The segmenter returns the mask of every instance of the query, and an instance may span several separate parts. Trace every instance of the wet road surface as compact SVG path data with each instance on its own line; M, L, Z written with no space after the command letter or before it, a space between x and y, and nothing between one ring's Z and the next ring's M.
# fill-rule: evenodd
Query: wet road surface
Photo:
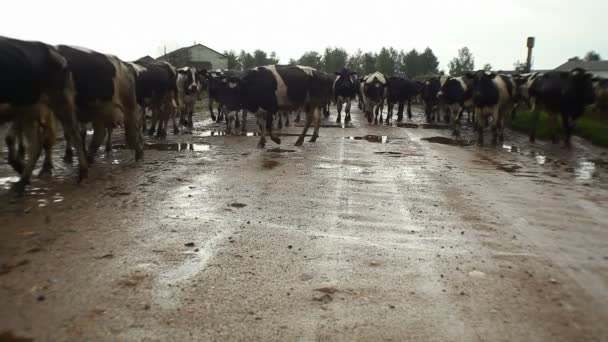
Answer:
M248 134L228 136L203 113L192 134L169 135L166 140L147 138L145 161L134 163L132 151L124 150L123 137L116 131L112 155L101 155L84 184L75 184L76 169L59 161L61 142L57 147L53 179L35 179L25 196L17 197L8 191L14 174L5 163L0 166L0 341L126 340L131 341L295 340L304 341L602 341L608 340L608 152L575 138L572 150L542 142L530 146L524 135L508 132L504 146L475 147L472 133L455 142L443 125L424 125L417 110L413 121L398 125L369 126L355 109L352 124L345 128L325 121L317 142L293 147L300 126L282 129L282 146L269 141L266 149L258 149L250 114Z

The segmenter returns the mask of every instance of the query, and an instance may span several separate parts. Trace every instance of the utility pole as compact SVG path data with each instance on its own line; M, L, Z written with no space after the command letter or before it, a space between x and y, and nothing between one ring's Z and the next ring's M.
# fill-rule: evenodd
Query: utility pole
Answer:
M532 72L531 71L532 59L532 55L533 49L535 45L535 37L528 37L527 40L527 47L528 49L526 63L526 73Z

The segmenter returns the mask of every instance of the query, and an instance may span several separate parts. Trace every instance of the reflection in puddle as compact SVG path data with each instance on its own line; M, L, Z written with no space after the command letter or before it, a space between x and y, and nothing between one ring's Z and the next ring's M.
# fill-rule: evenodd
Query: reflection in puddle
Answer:
M205 137L216 136L225 136L227 132L223 131L213 130L206 130L208 131L204 131L196 133L195 136Z
M357 136L345 137L345 139L352 140L365 140L369 142L376 143L386 144L388 140L388 136L372 135L367 135L363 136Z
M144 146L144 150L170 151L210 151L210 145L196 143L192 144L186 143L145 143ZM118 149L130 149L125 145L114 145L113 148ZM119 162L117 159L112 162L114 164Z
M437 137L422 138L421 140L439 144L457 146L470 146L474 144L474 142L470 140L454 139L446 137L436 136Z
M507 151L510 152L515 153L519 153L520 151L519 147L515 146L503 145L502 148Z
M17 182L19 179L19 177L15 176L11 177L0 177L0 187L6 190L9 190L14 182Z
M586 160L582 160L582 161L577 162L577 165L574 170L574 174L576 179L579 180L588 180L592 179L595 173L596 167L595 163L591 161Z
M278 162L274 160L265 160L263 161L262 162L262 167L265 169L273 169L280 164Z
M543 155L535 155L534 157L537 164L541 165L545 165L547 157Z

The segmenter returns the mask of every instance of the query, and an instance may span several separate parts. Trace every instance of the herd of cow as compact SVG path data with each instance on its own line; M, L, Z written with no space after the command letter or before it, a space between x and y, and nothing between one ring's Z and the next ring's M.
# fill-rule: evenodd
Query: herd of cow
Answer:
M242 111L243 128L248 112L255 114L260 132L259 147L265 146L267 133L276 144L281 141L272 131L274 118L280 118L282 113L296 111L305 113L305 125L295 145L301 145L310 126L314 123L313 143L318 137L321 116L329 117L329 106L333 101L337 108L337 122L341 122L343 108L345 122L351 121L351 102L356 99L370 123L382 123L384 103L388 106L386 123L392 119L394 104L398 105L397 120L402 121L406 103L408 118L412 117L411 106L413 98L419 98L423 102L427 121L440 120L441 109L445 110L447 119L454 127L454 134L459 135L461 119L465 110L473 111L479 143L483 143L483 128L491 124L494 142L503 139L504 119L510 116L518 103L527 103L537 114L541 108L550 113L552 118L561 115L568 145L573 122L596 97L598 92L606 92L606 81L593 78L582 69L562 72L535 73L511 76L485 71L469 73L461 77L435 76L422 82L394 76L388 77L379 72L360 77L346 68L331 75L307 66L287 65L273 65L253 68L245 71L229 70L206 71L188 67L178 69L165 62L124 62L114 56L100 53L84 48L63 45L53 46L42 43L0 37L0 125L10 123L6 138L9 164L22 176L13 188L21 193L29 181L41 151L45 152L41 174L50 173L52 168L51 151L55 138L55 118L61 122L66 142L65 161L71 161L75 149L79 165L79 179L83 179L99 148L106 138L106 149L111 149L112 128L123 126L128 146L135 150L135 160L143 157L143 132L165 136L171 119L175 134L182 128L192 130L194 106L202 89L208 89L210 117L218 122L225 120L229 134L233 124L239 126L239 115ZM89 147L85 148L85 126L90 123L94 129ZM146 128L146 110L151 113L151 127ZM214 101L219 104L216 117L214 111Z

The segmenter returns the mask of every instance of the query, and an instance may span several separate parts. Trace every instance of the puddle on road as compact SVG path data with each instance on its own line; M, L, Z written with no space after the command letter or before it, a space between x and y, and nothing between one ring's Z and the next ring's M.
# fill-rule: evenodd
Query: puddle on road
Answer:
M515 146L503 145L502 147L505 151L513 153L519 153L520 151L519 147Z
M20 177L14 176L10 177L0 177L0 188L4 189L5 190L10 190L13 182L14 183L16 182L20 179L18 178Z
M577 162L577 165L574 170L574 174L576 179L579 180L589 180L593 178L595 174L596 169L596 165L594 162L586 160L582 160Z
M443 129L445 130L450 129L450 126L445 124L437 124L427 123L421 125L421 128L426 129Z
M396 127L405 128L419 128L420 125L419 124L411 123L398 123L397 122Z
M278 147L276 148L267 149L267 152L280 153L292 153L296 152L295 150L291 150L279 148Z
M455 146L470 146L475 144L475 142L470 140L454 139L446 137L436 136L437 137L422 138L421 140L439 144Z
M280 164L278 162L274 160L265 160L263 161L262 162L262 168L267 169L273 169Z
M144 146L144 150L169 151L210 151L210 145L197 143L145 143ZM122 145L113 145L113 148L120 150L129 149L129 147L125 145L121 144ZM111 164L117 164L121 161L117 160L113 160Z
M346 137L343 139L352 140L365 140L369 142L376 143L386 144L388 141L388 136L372 135L367 135L363 136L354 136Z

